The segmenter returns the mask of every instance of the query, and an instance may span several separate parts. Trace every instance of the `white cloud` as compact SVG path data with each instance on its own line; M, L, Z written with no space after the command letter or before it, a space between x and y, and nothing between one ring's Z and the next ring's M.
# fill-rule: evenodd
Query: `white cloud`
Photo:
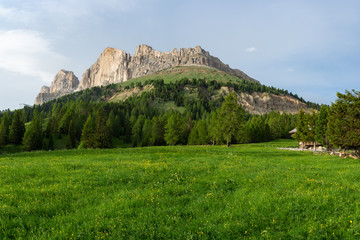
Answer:
M292 68L288 68L287 71L290 72L294 72L296 70Z
M9 22L16 23L18 23L29 24L31 20L32 16L33 15L29 12L24 10L20 10L15 8L6 8L0 5L0 18L2 18Z
M55 74L68 59L61 55L53 51L50 41L42 36L42 34L36 31L22 30L12 30L8 31L0 31L0 68L9 71L39 78L46 83L50 83Z
M248 47L250 48L246 48L245 51L251 53L256 51L258 50L254 47Z

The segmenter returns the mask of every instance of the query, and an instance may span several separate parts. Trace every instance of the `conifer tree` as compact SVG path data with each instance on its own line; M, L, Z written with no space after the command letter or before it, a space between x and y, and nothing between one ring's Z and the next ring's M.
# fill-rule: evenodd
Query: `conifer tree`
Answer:
M302 108L301 108L297 116L296 132L295 137L298 141L306 141L305 138L306 138L307 130L307 126L305 113Z
M166 144L164 134L165 136L165 126L167 122L167 118L166 115L162 115L157 117L158 116L153 117L152 122L153 122L152 127L152 132L150 140L150 145L157 146L165 145Z
M95 127L96 125L95 132L95 148L107 148L111 147L111 136L109 132L109 130L106 125L107 119L105 112L102 108L99 108L98 112L97 110L96 120Z
M175 145L180 143L182 135L182 126L183 124L181 115L177 112L172 112L172 113L169 118L165 127L165 133L164 137L167 145Z
M137 120L134 124L132 128L132 134L131 138L132 146L136 147L137 146L142 146L143 131L142 133L142 131L145 120L145 119L144 115L140 115Z
M91 115L89 115L84 125L82 132L81 141L84 145L85 148L95 148L95 123Z
M331 107L329 113L328 125L327 132L327 136L331 144L337 147L340 147L344 149L353 149L358 156L360 155L360 136L359 138L360 130L360 92L353 90L352 92L346 91L345 95L340 93L337 94L338 98L335 103Z
M213 145L222 143L221 134L221 123L219 119L219 116L218 111L213 111L210 116L209 135L210 141L211 141Z
M150 142L152 131L152 121L150 119L146 119L143 126L142 131L142 146L147 146L151 145Z
M237 98L235 93L230 93L225 99L225 101L220 109L219 116L219 121L222 123L219 126L221 130L221 138L225 141L227 146L230 146L231 142L235 140L240 137L240 131L244 126L244 114L242 109L237 102Z
M10 129L10 136L11 142L18 145L22 143L22 141L25 131L25 126L21 116L21 112L20 110L16 110L14 116Z
M49 135L48 150L54 150L54 149L55 145L54 147L55 143L54 145L53 135L51 134Z
M316 138L315 136L316 141L323 145L324 146L329 146L329 143L326 136L327 125L328 119L327 120L328 114L328 108L324 105L322 105L319 113L316 125Z
M69 126L67 138L66 147L69 149L75 148L76 142L76 133L74 127L73 120L71 120Z
M38 150L42 149L43 139L41 120L37 109L36 109L31 123L30 123L25 132L23 141L24 147L24 149L29 151L34 150Z
M0 127L0 145L5 145L9 143L9 118L7 113L5 114L4 114L1 120Z

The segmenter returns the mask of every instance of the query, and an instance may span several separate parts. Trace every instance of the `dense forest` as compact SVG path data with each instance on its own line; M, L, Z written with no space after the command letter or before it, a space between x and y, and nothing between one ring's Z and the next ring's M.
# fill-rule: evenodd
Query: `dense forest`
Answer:
M297 131L295 137L299 140L305 142L317 142L324 146L328 149L339 148L343 150L354 150L355 155L360 156L360 92L352 90L352 92L348 91L344 94L340 93L336 94L338 98L335 103L330 106L322 106L319 112L305 113L302 111L299 112L296 126Z
M183 80L165 84L163 80L157 80L127 85L122 89L141 88L149 84L153 87L151 91L144 92L139 96L130 97L124 101L114 102L98 101L99 97L105 98L113 92L119 91L119 85L110 85L105 87L88 89L51 101L40 106L28 107L15 111L5 111L1 113L0 138L0 146L11 145L16 145L25 150L36 150L43 149L48 150L65 148L103 148L125 146L141 147L140 146L200 144L225 144L269 141L274 139L291 137L288 132L296 125L296 115L274 112L260 116L248 114L237 102L235 93L213 99L210 94L225 85L248 92L257 91L264 91L279 94L284 91L250 82L236 83L221 83L213 81L183 79ZM184 90L185 86L194 87L193 97L186 96ZM159 105L169 102L174 103L173 107L169 110L162 109Z

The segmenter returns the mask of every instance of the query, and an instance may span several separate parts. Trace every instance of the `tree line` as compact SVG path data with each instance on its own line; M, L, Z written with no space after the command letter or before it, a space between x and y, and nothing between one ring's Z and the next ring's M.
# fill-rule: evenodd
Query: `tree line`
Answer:
M299 140L305 142L317 142L329 149L338 148L345 150L354 150L356 155L360 157L360 92L353 90L351 92L346 90L345 94L339 93L337 94L338 100L330 106L322 106L319 112L306 113L301 110L298 115L298 120L296 126L297 131L295 137Z
M119 141L127 146L139 147L144 146L173 145L231 144L236 143L260 142L289 137L288 132L296 125L296 115L274 112L263 115L249 115L237 102L237 96L234 92L216 103L210 103L199 105L193 102L189 102L185 111L181 112L176 110L165 111L151 105L150 99L157 99L166 96L170 99L177 98L166 93L172 91L163 91L159 88L158 93L143 94L137 97L132 97L123 102L114 103L98 102L88 102L80 100L69 100L65 103L61 100L53 102L51 111L48 106L43 106L3 113L0 126L0 145L13 144L22 144L25 150L38 150L43 149L50 150L60 148L56 145L61 140L67 149L76 148L107 148L115 146Z

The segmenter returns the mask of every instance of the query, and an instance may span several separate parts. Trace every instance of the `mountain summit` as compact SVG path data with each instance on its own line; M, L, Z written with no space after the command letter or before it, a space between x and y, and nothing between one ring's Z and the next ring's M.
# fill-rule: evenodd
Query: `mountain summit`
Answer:
M179 66L203 66L215 68L236 76L242 79L254 82L258 81L250 77L243 72L237 69L233 69L219 60L218 58L211 55L199 46L192 48L187 48L175 49L171 51L160 52L147 45L143 44L137 47L133 56L122 50L111 48L106 48L102 53L99 58L90 68L86 70L79 85L76 90L82 90L88 88L122 82L126 81L130 79L147 75L163 70ZM74 88L62 87L57 88L55 93L48 91L45 85L35 100L35 104L41 104L69 93L75 90ZM59 78L55 77L55 81Z

